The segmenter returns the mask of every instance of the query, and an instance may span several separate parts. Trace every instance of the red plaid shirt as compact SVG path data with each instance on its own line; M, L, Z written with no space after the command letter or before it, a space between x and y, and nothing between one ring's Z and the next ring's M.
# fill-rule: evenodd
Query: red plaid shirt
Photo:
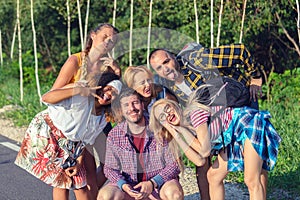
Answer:
M132 137L129 133L128 127L126 122L122 122L112 129L108 135L107 142L107 146L104 170L104 173L111 183L116 183L122 190L122 185L126 183L134 185L138 183L137 175L138 171L137 163L138 161L139 155L136 151L132 145ZM145 167L144 171L142 172L146 174L146 180L153 179L158 185L159 188L167 181L177 178L180 172L179 166L175 159L173 155L169 150L168 143L164 142L163 144L157 143L152 132L151 132L147 125L146 130L146 134L144 144L143 156Z

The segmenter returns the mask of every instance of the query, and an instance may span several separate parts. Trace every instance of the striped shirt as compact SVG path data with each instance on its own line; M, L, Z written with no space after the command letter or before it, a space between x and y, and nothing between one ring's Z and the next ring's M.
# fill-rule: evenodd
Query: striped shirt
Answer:
M224 131L228 128L231 121L232 120L233 110L232 108L227 108L219 114L220 120L216 119L212 120L209 125L209 132L212 144L213 142L219 138L220 135L222 130ZM211 113L210 113L201 109L193 111L190 115L191 123L192 125L195 129L204 123L208 123ZM215 113L224 107L220 106L214 106L212 107L211 108L213 113Z

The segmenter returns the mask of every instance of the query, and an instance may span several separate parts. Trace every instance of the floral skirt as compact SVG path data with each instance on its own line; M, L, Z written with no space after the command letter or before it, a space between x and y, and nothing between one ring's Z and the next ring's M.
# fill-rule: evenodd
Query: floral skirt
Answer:
M31 122L26 132L21 146L15 161L15 164L22 168L47 184L57 188L72 189L78 189L86 186L86 171L83 164L76 176L69 177L61 167L61 166L69 156L69 154L65 147L67 143L67 139L60 130L57 129L51 122L51 120L48 115L47 110L45 110L37 114Z
M228 151L228 162L227 171L244 171L244 166L243 153L245 140L249 139L252 145L257 153L263 161L263 165L262 168L269 171L273 169L275 165L277 158L278 154L278 150L281 139L279 135L269 120L271 117L269 112L265 111L260 111L247 107L241 108L235 108L232 120L227 130L223 131L224 141L225 145ZM220 137L218 138L220 141L212 148L220 152L223 147L222 143Z

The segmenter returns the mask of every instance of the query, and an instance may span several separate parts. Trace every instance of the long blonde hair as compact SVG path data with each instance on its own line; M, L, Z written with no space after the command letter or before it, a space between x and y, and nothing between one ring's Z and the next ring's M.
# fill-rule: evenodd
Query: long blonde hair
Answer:
M164 140L168 141L170 150L176 159L177 162L182 172L184 171L184 165L182 161L182 154L180 150L179 146L175 140L165 127L159 121L154 114L156 107L162 104L166 104L167 103L172 105L176 111L180 116L181 119L183 119L182 110L177 102L167 99L160 99L154 103L152 107L150 116L149 125L150 130L154 133L154 134L155 139L162 144Z

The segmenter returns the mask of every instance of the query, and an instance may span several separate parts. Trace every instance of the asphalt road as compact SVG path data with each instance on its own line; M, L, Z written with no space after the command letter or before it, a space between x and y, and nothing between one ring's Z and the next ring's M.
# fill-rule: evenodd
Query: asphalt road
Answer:
M0 135L0 200L52 200L52 187L47 185L24 170L14 164L14 161L18 151L19 147L14 141ZM75 199L73 192L70 192L70 199Z

